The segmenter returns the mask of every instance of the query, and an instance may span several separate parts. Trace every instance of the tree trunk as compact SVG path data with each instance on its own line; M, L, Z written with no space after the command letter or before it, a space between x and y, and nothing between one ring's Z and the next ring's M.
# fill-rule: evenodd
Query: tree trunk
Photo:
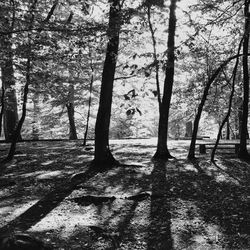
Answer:
M9 152L8 151L8 156L2 161L4 162L8 162L12 160L14 156L17 142L19 137L20 137L21 131L26 115L26 111L27 111L26 107L28 98L29 86L31 82L31 75L30 77L31 71L31 54L32 50L31 41L31 35L28 31L28 35L27 40L28 38L27 50L26 75L26 82L24 88L23 100L22 109L22 114L20 119L14 131ZM35 7L37 2L37 0L35 0L31 6L30 9L30 17L29 30L31 30L33 26L34 16Z
M40 126L40 113L39 98L40 94L39 93L39 86L35 85L34 88L35 91L33 95L33 113L32 130L32 139L35 140L39 140Z
M18 120L17 101L16 97L15 84L14 74L13 63L13 58L10 40L9 42L10 36L6 39L3 38L1 43L3 50L5 53L3 63L1 66L2 78L2 83L5 90L5 94L4 103L5 101L4 110L4 114L3 118L4 120L3 127L4 125L4 130L5 138L8 142L12 140L14 131L16 127Z
M4 86L2 83L1 92L2 90L1 95L1 104L0 119L0 136L1 138L2 130L3 115L4 109L4 95L5 93Z
M10 17L11 13L12 3L10 6L5 9L3 9L1 19L0 30L4 32L10 32L8 35L4 35L0 36L0 40L1 54L2 58L0 68L1 66L1 78L3 87L5 90L4 100L3 121L4 119L3 126L6 141L11 141L13 136L14 131L18 121L17 101L16 99L15 82L13 64L13 55L11 39L12 37L11 31L13 30L14 19Z
M69 122L69 129L70 127L69 138L71 140L75 140L77 139L77 135L75 123L74 114L74 107L73 103L70 103L66 105L67 109L67 111Z
M241 53L240 55L236 55L231 57L226 60L219 66L208 80L205 86L201 100L200 104L199 104L197 112L195 118L193 128L193 130L191 142L189 150L188 159L194 159L195 157L195 147L197 136L199 125L199 123L203 109L204 106L207 98L210 87L213 82L219 74L224 67L232 60L241 56L242 56Z
M250 20L249 5L249 0L245 0L244 12L245 20L245 29L243 45L243 109L241 125L240 134L240 146L238 154L238 158L245 159L249 158L249 155L247 149L247 140L248 132L247 128L248 124L248 112L249 92L249 80L248 57L249 37Z
M91 109L92 99L93 81L94 81L94 71L93 66L91 61L91 77L89 91L88 109L87 116L86 127L84 135L83 146L87 145L86 144L88 132L89 124L90 113Z
M160 108L160 112L158 132L158 140L156 154L152 157L155 159L168 159L172 157L169 152L167 145L168 126L169 112L171 100L174 77L175 55L174 56L175 46L175 39L176 21L176 17L175 13L177 0L171 0L170 9L169 24L168 43L167 65L165 73L165 77L163 95L162 102Z
M112 0L111 3L109 15L109 20L108 35L109 39L107 45L106 56L103 69L101 89L99 105L96 122L95 129L95 152L93 164L97 166L102 164L106 165L107 164L111 165L118 164L111 153L109 146L109 131L111 112L112 98L113 86L116 64L118 54L119 40L119 36L121 24L121 8L119 0Z
M226 126L227 124L226 131L226 139L229 140L230 140L230 123L228 119Z
M155 34L151 20L151 6L152 5L148 4L147 9L147 14L149 26L150 31L151 35L152 42L153 48L153 52L155 67L156 73L155 77L156 79L157 97L159 107L159 111L160 111L161 105L161 93L160 88L159 71L159 63L157 57L156 43Z
M16 147L16 144L20 135L23 123L25 119L26 115L26 107L28 96L29 87L30 83L30 79L31 63L30 55L31 51L30 52L31 48L29 48L29 50L26 67L26 81L24 89L23 103L22 106L22 115L14 131L12 138L11 145L8 155L6 159L4 159L4 162L8 162L12 160L13 159Z
M66 105L67 111L69 122L69 128L70 130L69 135L69 139L72 140L76 140L77 138L77 133L75 123L74 112L75 114L74 107L74 87L73 83L70 83L69 89L68 92L68 103Z

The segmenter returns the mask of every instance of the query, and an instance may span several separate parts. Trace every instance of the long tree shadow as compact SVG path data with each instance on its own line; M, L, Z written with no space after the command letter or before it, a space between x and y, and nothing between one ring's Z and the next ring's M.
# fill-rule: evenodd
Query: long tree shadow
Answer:
M171 233L171 219L170 206L170 202L167 198L169 195L170 186L166 178L166 169L169 163L164 161L154 161L154 166L153 170L151 174L152 188L150 215L149 236L147 245L147 249L151 250L152 249L173 249L173 241Z
M76 189L80 182L82 184L100 172L100 169L90 168L84 173L79 176L75 176L73 180L69 181L63 186L59 186L49 193L19 216L0 229L0 235L10 233L14 231L24 231L28 229L37 223L42 219L50 212L57 207L59 203L63 201L74 189Z
M239 177L234 176L225 166L216 166L211 163L205 162L200 162L197 160L189 163L196 171L184 170L171 179L171 183L174 187L174 191L171 195L179 202L178 207L182 206L182 215L184 214L182 221L182 227L178 233L178 238L184 248L189 247L197 248L201 247L215 249L249 249L250 245L250 219L249 210L250 212L249 186L243 185L239 181ZM183 210L186 205L186 212ZM184 169L186 162L183 166Z

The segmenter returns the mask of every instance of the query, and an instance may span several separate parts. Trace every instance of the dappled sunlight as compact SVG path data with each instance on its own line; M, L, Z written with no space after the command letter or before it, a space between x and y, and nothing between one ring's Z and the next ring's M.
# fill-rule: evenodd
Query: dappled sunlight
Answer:
M63 171L47 171L43 173L38 175L36 178L39 179L51 179L55 177L59 177L65 174L64 173Z
M40 165L45 166L53 164L55 161L53 160L49 160L45 162L40 163L42 164Z
M60 210L60 207L58 207L60 213L57 212L57 209L54 210L38 223L34 226L29 229L29 231L34 232L38 232L50 230L56 230L58 233L58 237L66 238L70 238L74 233L75 228L81 227L94 226L98 223L98 219L93 216L92 209L88 208L83 211L80 210L75 208L72 212L72 204L70 210L66 213ZM66 206L65 203L64 206Z
M0 215L2 218L1 222L1 226L3 226L5 225L19 216L29 208L33 206L38 200L30 200L26 202L24 201L15 202L15 204L13 199L8 200L10 201L1 201L0 204Z
M240 242L241 250L250 244L249 225L249 195L246 187L250 174L249 166L234 159L216 158L216 165L212 164L207 157L202 157L192 162L183 158L185 149L176 150L178 144L182 145L180 141L170 143L169 148L176 154L180 153L181 157L167 161L150 161L154 149L149 140L148 144L136 142L136 146L129 144L112 145L117 159L122 159L122 164L95 174L72 188L67 189L65 183L69 184L71 174L90 170L88 163L92 157L92 152L85 151L81 148L72 150L62 148L50 155L52 143L44 149L38 149L41 153L36 161L31 158L35 155L28 153L28 159L16 157L17 161L15 167L8 169L5 176L7 188L1 189L0 209L1 225L6 225L27 210L30 206L35 205L33 210L25 216L31 218L27 227L30 233L43 236L45 240L59 241L66 246L73 241L77 246L81 245L82 249L111 249L114 238L120 244L118 249L127 250L139 248L143 250L150 249L192 249L220 249L230 247L233 241ZM37 199L45 196L45 194L51 194L44 200L35 206ZM64 190L53 193L55 186Z
M174 249L214 249L218 246L218 238L222 238L223 235L219 226L217 225L205 222L201 214L200 215L200 210L197 206L195 201L187 201L178 199L171 202L171 212L172 216L171 223L172 223L171 228L173 237L174 245Z

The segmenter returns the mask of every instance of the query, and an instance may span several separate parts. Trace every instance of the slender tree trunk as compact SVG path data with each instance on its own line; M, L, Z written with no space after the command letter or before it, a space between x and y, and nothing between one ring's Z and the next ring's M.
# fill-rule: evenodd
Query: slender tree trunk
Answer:
M111 153L109 146L109 132L111 112L112 98L113 86L116 64L118 54L119 40L119 36L121 25L121 9L120 0L112 0L111 3L109 15L109 20L108 35L109 39L107 45L106 56L103 69L101 89L99 105L96 122L95 129L95 152L93 164L97 166L104 165L111 165L118 164Z
M161 93L160 89L159 72L159 63L157 57L156 43L155 34L151 20L151 6L149 3L147 7L147 12L149 27L151 35L152 42L153 48L153 53L155 66L156 74L156 80L157 96L158 100L159 110L160 112L161 104Z
M69 121L69 129L70 127L69 138L71 140L76 140L77 138L77 133L75 123L74 112L75 114L74 107L74 86L72 82L69 87L69 94L68 98L69 100L66 106L67 110L68 117Z
M69 122L69 126L70 130L69 137L70 140L75 140L77 139L77 135L75 123L74 114L74 107L73 103L70 103L66 105L67 111Z
M2 130L3 117L4 107L4 99L5 91L4 86L2 83L1 92L2 90L1 97L1 104L0 119L0 136L1 138Z
M235 65L233 71L233 77L232 88L231 93L229 99L228 109L227 113L222 122L219 129L216 142L211 154L211 161L214 162L214 160L215 154L219 143L220 137L221 139L222 130L226 122L228 125L227 131L228 130L229 132L229 119L231 112L233 99L235 91L235 84L237 72L237 70L239 62L239 57L237 57ZM239 56L240 52L242 45L243 39L242 39L239 45L238 50L238 54Z
M91 62L91 77L89 91L88 109L87 116L86 127L84 135L83 146L87 145L86 144L88 132L89 124L90 115L92 100L92 92L93 88L94 74L94 70Z
M223 68L231 61L234 59L239 57L243 55L241 54L239 55L237 55L230 57L226 60L219 66L208 80L205 86L201 100L200 104L199 104L197 112L195 118L193 128L192 137L190 146L189 150L188 159L194 159L195 157L195 147L197 136L199 125L199 123L203 109L204 106L209 92L210 87Z
M226 126L227 126L226 129L226 139L229 140L230 140L230 123L228 119Z
M39 90L39 86L36 84L34 87L35 93L34 91L33 98L33 113L32 130L32 139L35 140L39 140L40 126L40 114L39 97L40 97Z
M250 19L249 6L250 3L249 0L245 0L244 12L245 20L245 29L243 45L243 110L241 126L240 132L240 146L239 150L238 155L239 158L244 159L249 158L249 155L247 149L247 142L248 132L247 128L248 124L248 114L249 92L249 75L248 60L249 38Z
M173 157L170 154L167 146L168 126L169 113L171 100L174 77L175 55L174 56L175 46L175 39L176 21L176 17L175 13L177 0L171 0L170 7L169 26L168 41L167 68L166 66L165 77L163 95L162 102L160 108L160 114L158 132L158 140L156 154L152 157L155 159L168 159Z

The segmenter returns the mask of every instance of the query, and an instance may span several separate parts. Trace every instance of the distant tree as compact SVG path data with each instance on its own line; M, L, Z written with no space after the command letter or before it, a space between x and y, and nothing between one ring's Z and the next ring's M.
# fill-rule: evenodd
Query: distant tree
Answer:
M176 15L175 13L177 0L171 0L170 6L169 21L168 37L167 52L167 60L165 73L165 77L163 94L161 106L160 110L160 114L158 132L158 137L157 148L156 152L153 157L155 159L166 159L173 158L169 152L167 144L168 135L169 115L170 106L173 86L174 80L175 58L175 42L176 20Z
M109 165L113 165L118 163L114 158L110 150L109 145L109 132L111 112L112 98L113 85L115 72L118 53L119 43L119 37L121 26L121 17L122 1L118 0L112 0L110 2L109 21L107 35L108 33L108 41L106 53L106 57L104 63L102 77L101 91L100 96L99 107L96 120L95 131L95 152L94 156L93 165L98 166Z

